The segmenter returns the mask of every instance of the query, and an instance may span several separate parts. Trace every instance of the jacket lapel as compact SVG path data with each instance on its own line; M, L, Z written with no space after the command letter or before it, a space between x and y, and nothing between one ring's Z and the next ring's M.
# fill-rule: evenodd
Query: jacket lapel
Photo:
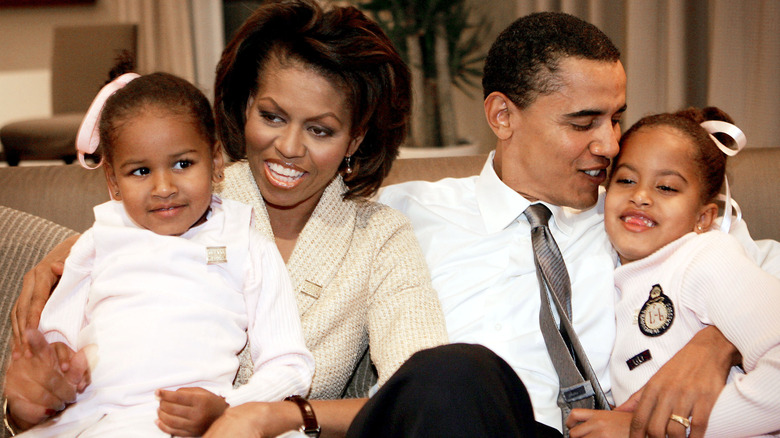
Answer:
M287 264L301 315L305 313L320 297L337 273L350 247L356 220L356 204L342 199L346 187L341 176L337 176L326 189L306 225L298 238L296 245Z
M340 174L329 184L299 237L287 265L300 314L303 315L319 298L338 271L350 247L355 227L357 207L356 202L344 201L342 196L347 189ZM231 175L216 188L223 196L251 205L254 210L257 230L270 239L275 240L266 207L247 162L239 162L228 167L225 173Z

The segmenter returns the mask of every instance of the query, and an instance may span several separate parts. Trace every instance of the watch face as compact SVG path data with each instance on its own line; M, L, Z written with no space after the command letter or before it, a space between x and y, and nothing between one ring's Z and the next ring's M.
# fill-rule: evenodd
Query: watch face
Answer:
M648 299L644 304L641 309L638 316L638 323L640 331L645 335L653 337L661 335L667 331L671 325L674 319L674 307L672 301L664 294L660 285L654 285L651 290Z

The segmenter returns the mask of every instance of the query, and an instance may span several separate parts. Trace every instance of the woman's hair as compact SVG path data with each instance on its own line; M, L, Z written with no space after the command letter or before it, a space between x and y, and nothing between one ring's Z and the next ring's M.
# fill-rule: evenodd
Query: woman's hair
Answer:
M290 0L263 5L251 15L228 44L217 67L215 90L215 115L218 137L229 156L236 161L247 158L244 131L248 99L257 92L260 73L272 57L301 63L326 78L335 88L342 90L351 116L351 134L353 138L365 133L364 139L352 158L353 173L344 175L348 189L344 198L373 195L387 175L406 135L410 106L410 72L382 28L354 7L334 7L324 10L314 0Z
M719 120L734 124L732 119L728 114L716 107L695 108L691 107L674 113L664 113L643 117L624 133L620 141L621 148L634 133L645 128L660 126L668 126L674 128L688 139L694 148L693 157L702 185L701 202L706 203L715 199L721 189L725 174L727 157L711 139L708 132L701 126L702 122L710 120ZM731 141L727 136L721 137L717 134L713 134L723 143L728 145ZM620 154L614 159L613 166L619 161Z
M105 160L110 160L112 149L122 125L139 114L150 109L163 110L172 114L189 117L201 136L210 145L216 144L215 125L210 103L204 94L188 81L168 73L158 72L136 78L118 90L106 100L101 112L99 124L100 145L99 150ZM111 80L133 69L132 64L123 59L110 71Z

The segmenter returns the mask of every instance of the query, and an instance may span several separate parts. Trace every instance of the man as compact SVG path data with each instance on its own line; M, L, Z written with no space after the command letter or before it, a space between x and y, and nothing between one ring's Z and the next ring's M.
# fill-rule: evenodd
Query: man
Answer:
M563 256L571 283L572 324L600 382L609 389L607 366L614 338L613 271L616 262L603 227L602 190L610 160L618 153L619 121L626 108L626 76L616 47L599 29L568 14L540 13L518 19L497 38L486 60L483 82L485 114L498 142L479 176L462 179L448 179L434 183L414 182L386 188L379 200L404 212L411 220L432 273L433 284L442 302L451 342L483 344L510 364L529 392L537 427L519 427L518 436L559 436L564 429L558 403L559 380L540 326L540 295L529 221L524 214L529 205L541 203L553 213L548 225ZM726 347L709 352L706 376L714 376L708 395L692 397L686 392L673 407L678 392L669 391L670 397L656 399L657 389L653 390L635 419L637 435L657 435L684 436L687 430L674 421L667 427L671 413L694 419L691 436L703 434L709 412L725 379L734 348ZM461 412L464 422L475 422L471 415L480 416L480 424L492 421L481 417L481 411L502 409L504 395L474 408L476 414ZM693 371L690 359L696 350L687 350L661 379L674 380L678 370ZM444 379L437 384L450 390L469 376ZM504 415L503 423L523 422L521 409ZM391 380L382 390L404 400ZM414 356L409 363L445 369L438 361L416 362ZM357 422L366 437L365 418L372 415L361 413ZM382 391L368 405L382 406ZM516 435L514 430L501 430L502 436ZM443 361L458 362L457 353ZM721 334L706 333L723 343ZM494 385L481 391L503 391ZM428 401L418 408L418 412L426 412ZM436 428L430 422L414 427ZM475 393L470 393L457 399L473 398ZM454 404L455 411L467 409Z

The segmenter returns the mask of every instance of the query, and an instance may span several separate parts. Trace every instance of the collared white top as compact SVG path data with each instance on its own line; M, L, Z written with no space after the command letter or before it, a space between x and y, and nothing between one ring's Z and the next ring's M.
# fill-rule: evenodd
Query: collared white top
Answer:
M179 236L163 236L139 227L132 221L119 201L110 201L95 207L96 222L74 245L65 264L65 272L42 313L40 327L49 342L62 341L75 350L86 348L92 352L90 365L91 383L73 405L56 418L42 425L41 436L73 436L94 426L106 414L112 424L146 424L153 428L159 403L155 398L155 389L175 390L182 387L199 387L226 398L229 404L236 405L252 401L277 401L290 394L307 393L314 371L314 358L306 348L288 274L274 244L253 229L251 206L213 196L207 221ZM237 355L249 339L255 365L253 378L245 385L233 390L232 383L239 365ZM208 247L225 250L225 262L216 263L208 257Z
M403 212L410 218L431 271L433 284L441 300L451 342L479 343L490 348L508 362L519 375L529 392L537 421L561 430L561 414L557 406L558 378L547 351L539 325L540 293L533 257L530 226L523 212L531 203L502 182L494 172L492 153L479 176L457 179L446 179L433 183L415 181L386 187L379 196L380 201ZM553 213L549 226L565 260L572 284L572 309L574 326L604 389L609 390L608 362L615 337L613 271L616 260L603 227L603 192L596 207L582 211L546 204Z

